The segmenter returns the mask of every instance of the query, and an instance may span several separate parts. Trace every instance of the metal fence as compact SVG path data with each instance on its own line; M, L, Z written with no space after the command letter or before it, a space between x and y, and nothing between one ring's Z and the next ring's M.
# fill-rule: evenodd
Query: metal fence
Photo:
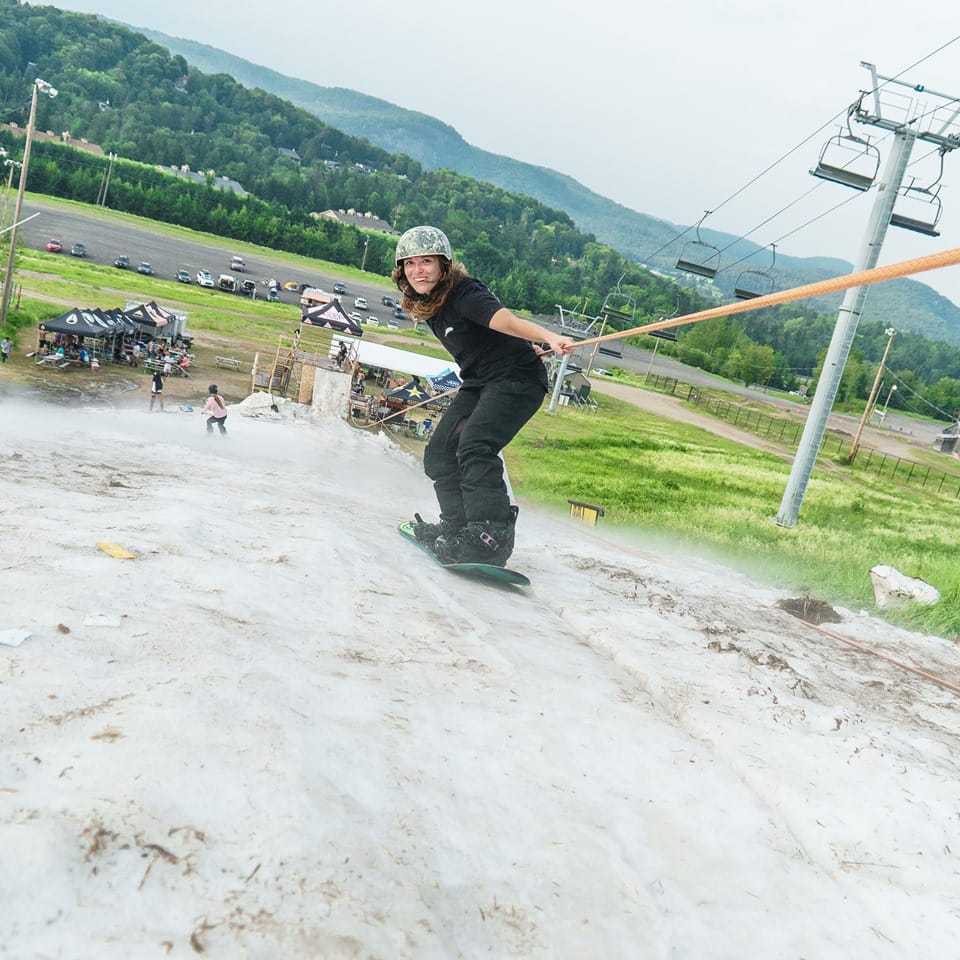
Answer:
M960 476L893 455L881 452L861 444L852 461L849 460L853 442L828 435L821 446L820 455L845 462L848 466L884 477L889 481L933 493L960 499ZM646 380L648 387L680 398L733 425L762 437L796 448L803 430L802 425L702 393L694 386L672 378L653 375Z

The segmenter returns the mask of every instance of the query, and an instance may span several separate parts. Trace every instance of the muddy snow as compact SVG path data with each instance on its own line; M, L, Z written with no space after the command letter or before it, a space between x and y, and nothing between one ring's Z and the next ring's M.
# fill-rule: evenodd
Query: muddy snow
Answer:
M889 958L954 956L960 931L959 694L874 655L875 650L957 684L958 654L952 642L896 629L863 611L839 610L827 633L789 613L789 596L700 558L522 504L514 566L531 576L530 589L485 586L444 571L394 533L395 522L432 507L432 492L413 456L383 437L353 430L336 416L247 418L232 409L226 439L207 435L198 412L67 408L3 400L0 405L0 926L0 958L475 958Z

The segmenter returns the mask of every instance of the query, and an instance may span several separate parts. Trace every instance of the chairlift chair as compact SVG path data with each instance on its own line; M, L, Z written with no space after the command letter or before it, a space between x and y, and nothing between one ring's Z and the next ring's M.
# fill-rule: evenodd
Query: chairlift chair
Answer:
M700 225L711 211L707 211L696 227L696 239L688 242L684 247L675 265L676 269L710 279L714 277L719 270L720 264L720 252L717 247L702 240L699 233Z
M600 310L600 315L603 319L601 333L611 328L620 331L631 329L634 325L636 306L634 298L622 292L620 288L621 277L615 289L606 296ZM596 349L601 353L611 356L622 357L622 340L616 339L599 343Z
M903 189L889 220L890 225L899 227L928 236L935 237L941 235L937 228L942 212L942 204L939 197L939 176L933 185L922 187L912 183ZM941 176L942 174L942 156L941 152Z
M743 270L738 276L734 286L734 296L739 299L744 300L752 299L772 293L774 286L774 279L768 271L755 268ZM771 262L771 269L775 261L775 243L773 249L773 258Z
M873 184L879 171L880 155L878 148L867 140L850 132L848 127L848 133L839 133L829 139L822 148L817 165L809 171L814 176L861 191L867 191Z

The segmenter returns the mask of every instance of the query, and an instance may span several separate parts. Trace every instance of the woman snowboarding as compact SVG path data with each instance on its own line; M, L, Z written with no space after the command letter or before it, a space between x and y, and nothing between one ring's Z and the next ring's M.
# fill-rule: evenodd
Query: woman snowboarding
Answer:
M428 325L459 365L463 383L444 416L434 428L424 454L424 472L433 482L440 510L440 523L415 522L413 533L445 563L476 562L504 566L513 549L517 508L510 503L500 453L540 407L549 385L541 351L531 341L543 342L557 356L574 351L576 342L511 313L480 280L469 277L463 265L454 259L449 239L439 228L423 225L408 229L398 241L392 278L402 294L403 311Z

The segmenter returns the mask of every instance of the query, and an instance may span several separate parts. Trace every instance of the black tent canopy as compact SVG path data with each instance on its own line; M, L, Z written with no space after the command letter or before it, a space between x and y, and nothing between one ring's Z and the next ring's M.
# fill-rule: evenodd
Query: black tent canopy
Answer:
M301 323L314 326L324 327L353 336L361 337L363 333L361 325L347 315L337 300L332 300L328 303L304 309L301 316Z

